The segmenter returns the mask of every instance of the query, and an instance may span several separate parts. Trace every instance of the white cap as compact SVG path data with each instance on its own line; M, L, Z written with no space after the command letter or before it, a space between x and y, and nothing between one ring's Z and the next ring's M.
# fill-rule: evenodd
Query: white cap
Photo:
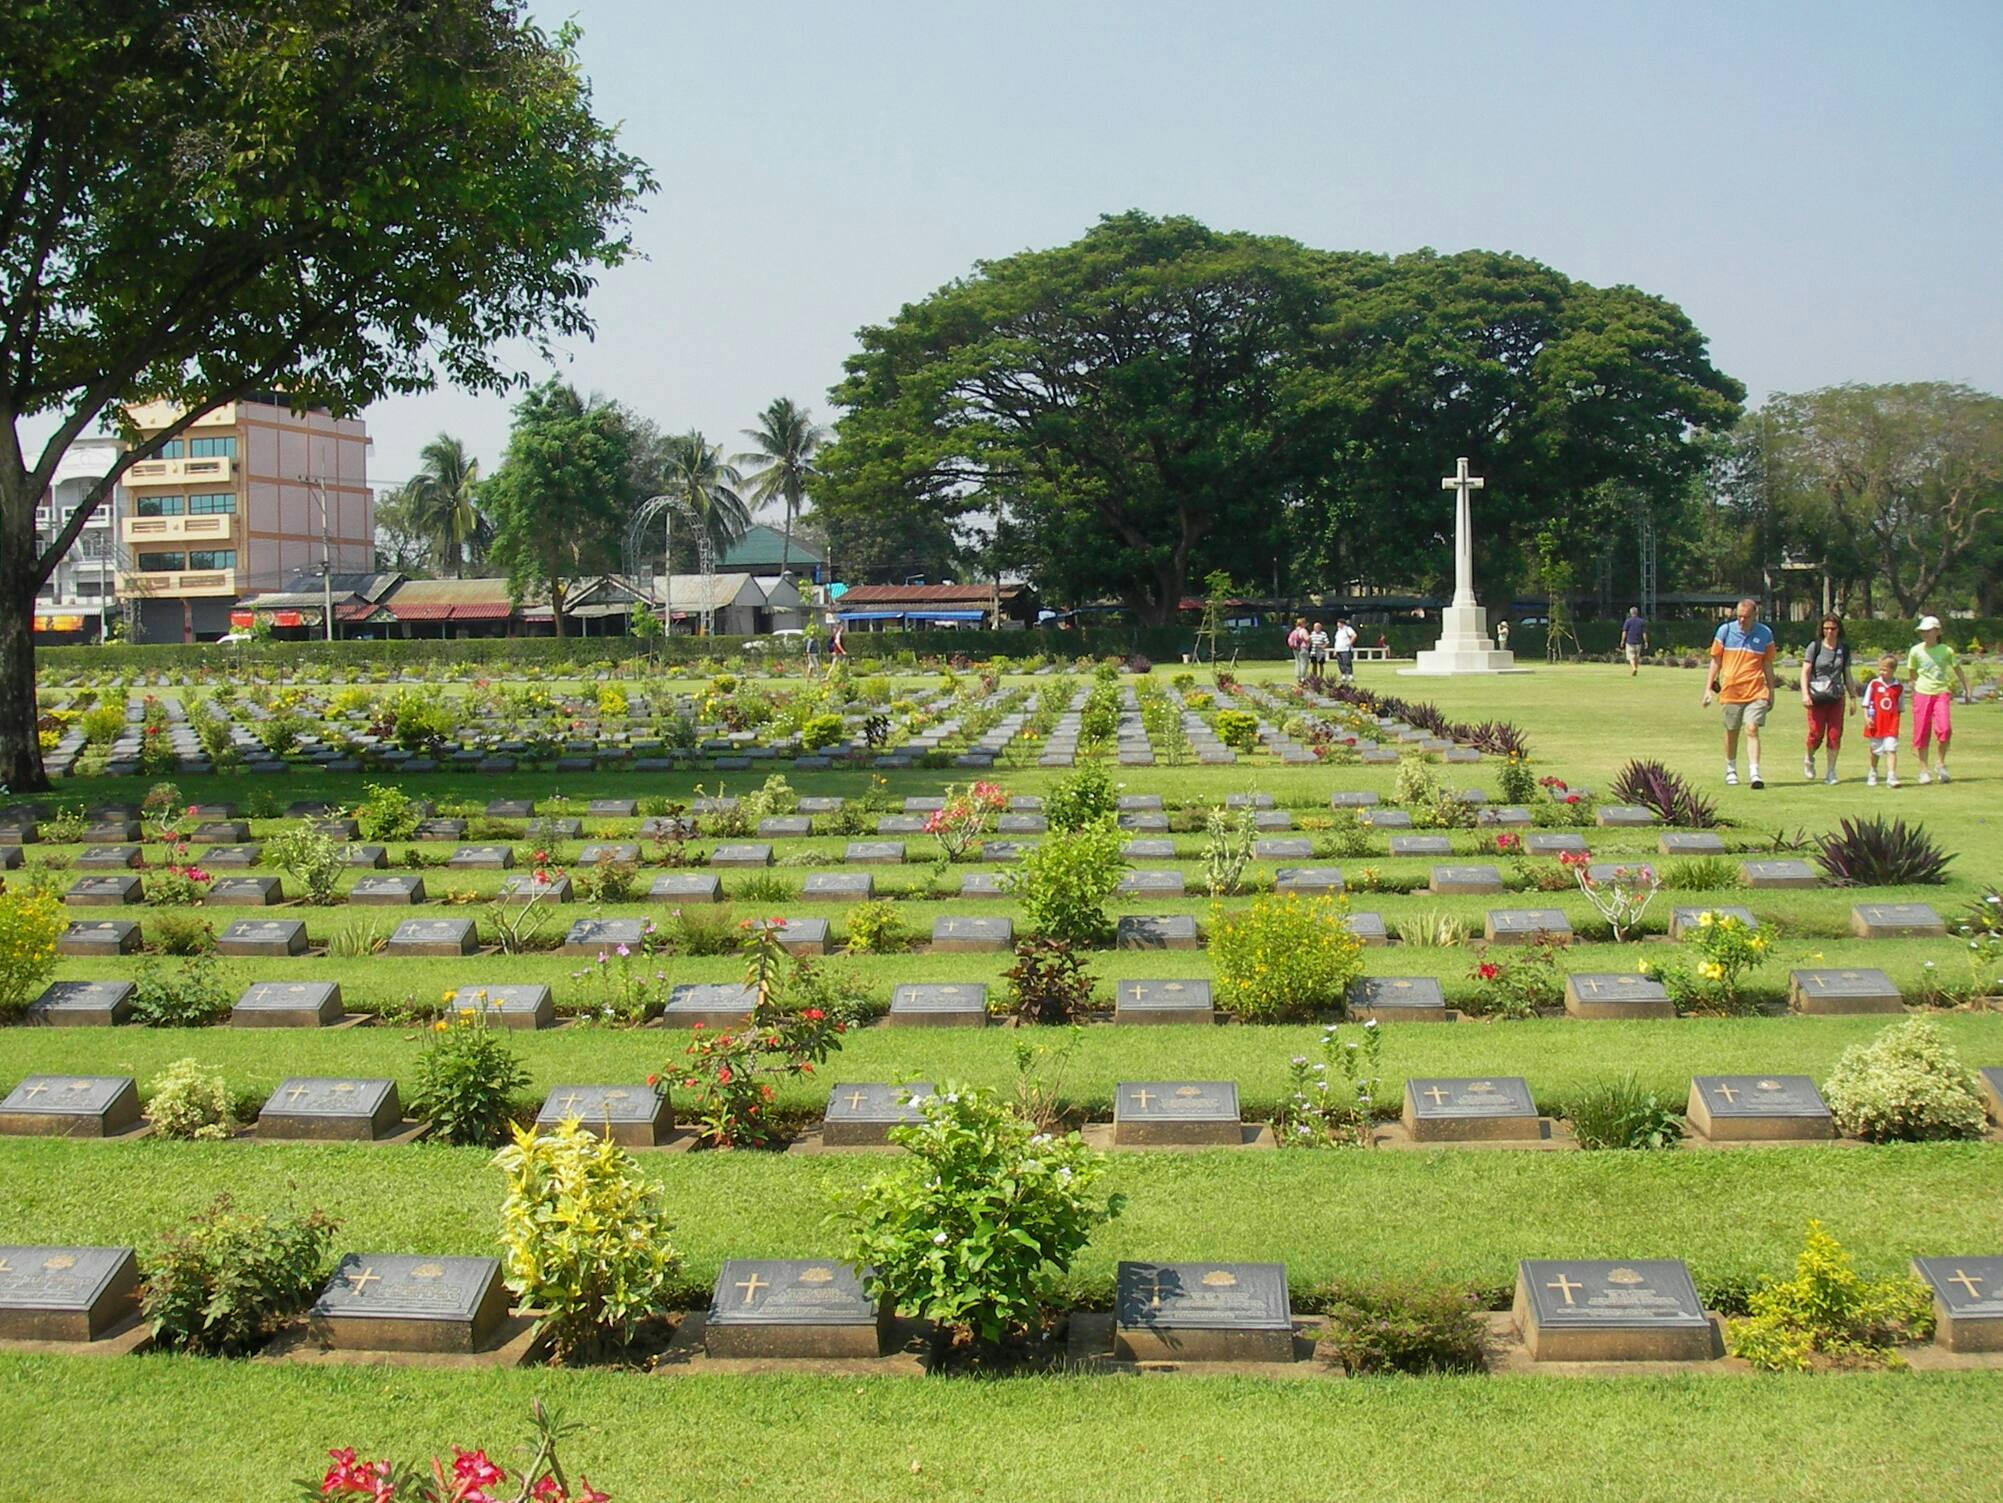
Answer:
M1923 632L1943 629L1938 617L1932 615L1928 615L1921 618L1918 624L1918 630Z

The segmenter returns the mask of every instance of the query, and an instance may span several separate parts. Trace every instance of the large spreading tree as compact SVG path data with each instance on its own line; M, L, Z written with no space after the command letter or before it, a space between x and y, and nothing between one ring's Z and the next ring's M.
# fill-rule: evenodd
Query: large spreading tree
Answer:
M517 0L263 0L252 6L217 0L0 0L0 779L17 790L46 787L36 736L32 633L33 597L121 475L211 410L258 391L283 390L295 404L349 413L388 393L428 389L441 373L468 388L500 388L514 379L492 352L503 336L544 339L590 332L584 303L597 271L629 255L628 216L652 177L594 114L569 29L550 35L530 23ZM181 420L123 455L45 548L37 548L33 515L69 442L147 398L175 403ZM36 418L55 426L37 456L23 451L22 424Z

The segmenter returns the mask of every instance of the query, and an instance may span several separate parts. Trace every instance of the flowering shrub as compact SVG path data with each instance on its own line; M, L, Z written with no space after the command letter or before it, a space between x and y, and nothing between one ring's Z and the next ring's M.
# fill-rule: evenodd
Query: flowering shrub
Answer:
M268 837L264 845L264 857L269 863L290 874L301 887L306 901L319 906L336 902L336 884L345 864L344 850L333 838L302 820Z
M1844 1050L1822 1092L1840 1132L1872 1141L1925 1141L1980 1137L1985 1125L1983 1106L1955 1050L1933 1022L1915 1016L1887 1028L1871 1041Z
M380 843L407 840L415 833L420 822L414 803L399 786L370 783L364 787L365 797L355 808L355 820L361 840Z
M1751 1293L1748 1317L1728 1323L1727 1350L1757 1368L1770 1371L1808 1371L1820 1357L1827 1366L1905 1365L1889 1348L1894 1341L1925 1339L1933 1328L1932 1296L1924 1284L1909 1274L1868 1282L1855 1271L1848 1253L1813 1219L1792 1280L1773 1281Z
M1498 786L1502 802L1514 805L1527 805L1536 799L1538 784L1527 758L1520 754L1512 753L1504 761L1498 770Z
M1128 865L1121 853L1124 838L1109 820L1080 829L1052 832L1029 849L1003 879L1004 888L1020 900L1028 927L1041 937L1087 943L1102 937L1111 927L1105 908Z
M589 963L570 973L573 980L581 981L597 995L587 1005L590 1013L606 1020L638 1024L659 1013L671 991L669 972L649 958L644 948L638 952L623 942L607 949L600 949ZM643 925L643 946L651 940L656 928L651 919Z
M206 1210L196 1213L184 1230L168 1233L158 1251L146 1260L140 1296L142 1310L162 1348L225 1356L240 1355L259 1345L281 1322L306 1310L329 1274L328 1255L336 1223L319 1210L304 1216L239 1212L231 1196L222 1193Z
M1248 753L1255 751L1258 743L1258 716L1250 711L1232 709L1218 712L1215 717L1214 728L1219 739L1236 751Z
M991 1092L947 1084L940 1092L917 1102L925 1121L891 1129L891 1139L910 1152L895 1168L839 1200L837 1215L846 1232L845 1256L866 1274L870 1292L899 1312L971 1330L982 1341L993 1343L1033 1326L1053 1285L1089 1241L1092 1229L1121 1213L1123 1196L1096 1197L1107 1159L1087 1148L1075 1133L1060 1138L1037 1131Z
M824 713L809 717L800 727L799 736L802 749L810 753L819 752L842 741L847 733L847 726L840 714Z
M30 888L0 890L0 1022L17 1018L54 972L57 959L56 944L68 924L61 906L52 894Z
M1522 855L1524 851L1522 836L1513 832L1501 832L1493 836L1492 845L1496 855L1507 857L1517 857Z
M1094 980L1085 970L1085 959L1069 941L1035 937L1018 943L1014 948L1015 965L1003 975L1009 985L1010 1009L1023 1023L1058 1024L1072 1022L1089 1010Z
M177 1059L149 1084L147 1114L156 1131L164 1137L189 1140L221 1140L229 1138L236 1128L227 1087L221 1075L203 1070L193 1058Z
M135 975L134 1021L148 1027L198 1027L216 1024L228 1016L234 1001L218 961L210 953L196 953L170 972L156 961L143 962Z
M1636 933L1646 911L1662 886L1652 867L1645 863L1616 866L1610 878L1600 880L1592 875L1590 858L1585 852L1563 852L1559 862L1573 874L1581 891L1609 925L1615 943L1624 942Z
M1007 796L999 785L981 780L960 789L948 784L942 807L929 813L924 832L938 840L943 858L949 862L958 861L993 829L996 817L1007 805Z
M1465 1009L1470 1014L1507 1019L1533 1018L1541 1008L1561 1001L1564 973L1559 960L1560 945L1555 939L1541 935L1520 947L1478 946L1468 976L1477 983L1476 993Z
M1744 1011L1750 1004L1743 991L1743 981L1766 961L1770 943L1766 935L1740 918L1708 910L1699 915L1697 925L1686 933L1681 949L1696 955L1694 962L1673 961L1660 967L1660 980L1681 1009L1733 1012Z
M1289 893L1257 897L1248 908L1228 912L1214 903L1211 910L1210 954L1217 978L1219 1006L1240 1022L1269 1022L1343 1007L1349 987L1362 972L1362 943L1343 922L1347 903L1330 897Z
M1345 1144L1369 1147L1375 1089L1381 1082L1380 1068L1382 1031L1373 1019L1360 1024L1359 1037L1352 1040L1334 1024L1325 1025L1320 1042L1320 1061L1298 1054L1289 1061L1289 1087L1276 1124L1280 1146L1290 1148L1322 1147Z
M187 847L183 842L176 841L169 846L169 857L162 870L147 887L146 900L150 905L187 907L197 905L204 899L213 880L212 874L205 869L185 860Z
M537 1400L532 1407L538 1442L531 1461L519 1476L514 1490L503 1494L509 1475L480 1449L469 1451L455 1446L451 1463L433 1456L428 1478L416 1466L401 1466L389 1460L360 1461L353 1446L329 1450L330 1463L318 1484L300 1482L301 1503L332 1497L364 1500L368 1503L612 1503L610 1495L593 1487L582 1473L574 1487L566 1477L556 1449L563 1430Z
M544 1134L516 1125L512 1143L493 1160L508 1180L501 1212L504 1278L521 1305L542 1310L537 1329L548 1338L559 1361L629 1344L641 1322L661 1312L681 1259L667 1237L671 1228L661 1208L659 1188L640 1171L632 1156L608 1139L589 1133L573 1118Z
M513 1093L527 1086L530 1076L499 1030L492 1027L485 1011L485 993L475 990L463 995L450 991L443 996L455 1014L437 1021L420 1063L411 1103L414 1112L431 1123L436 1136L455 1145L496 1146L505 1140L513 1116Z
M912 939L911 930L904 924L897 905L889 900L877 899L857 904L848 914L845 923L846 947L850 953L892 953L908 948Z
M555 916L556 897L564 872L551 863L547 849L538 848L531 853L529 880L519 884L511 891L501 891L486 906L488 923L503 953L517 954L530 947Z
M1044 812L1049 830L1059 832L1079 830L1113 818L1117 812L1117 791L1106 769L1095 764L1087 764L1057 781L1045 797Z
M1248 807L1233 811L1221 805L1209 810L1206 820L1206 842L1204 850L1205 880L1211 897L1218 898L1236 893L1253 852L1256 835L1253 811Z

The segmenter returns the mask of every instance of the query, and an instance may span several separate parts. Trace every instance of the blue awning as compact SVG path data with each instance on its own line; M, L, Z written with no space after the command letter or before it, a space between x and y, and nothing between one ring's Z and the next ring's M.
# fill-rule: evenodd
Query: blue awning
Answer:
M931 621L963 621L978 622L986 619L987 612L979 610L917 610L906 613L909 619Z
M839 619L843 622L903 620L904 612L890 611L866 612L840 612Z

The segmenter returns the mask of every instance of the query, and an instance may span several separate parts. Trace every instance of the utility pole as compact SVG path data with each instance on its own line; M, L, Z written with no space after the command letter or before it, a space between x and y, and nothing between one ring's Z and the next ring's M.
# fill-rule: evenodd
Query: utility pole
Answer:
M325 640L331 643L334 639L333 597L331 583L332 565L329 510L324 479L312 476L300 476L318 502L322 520L323 627Z

